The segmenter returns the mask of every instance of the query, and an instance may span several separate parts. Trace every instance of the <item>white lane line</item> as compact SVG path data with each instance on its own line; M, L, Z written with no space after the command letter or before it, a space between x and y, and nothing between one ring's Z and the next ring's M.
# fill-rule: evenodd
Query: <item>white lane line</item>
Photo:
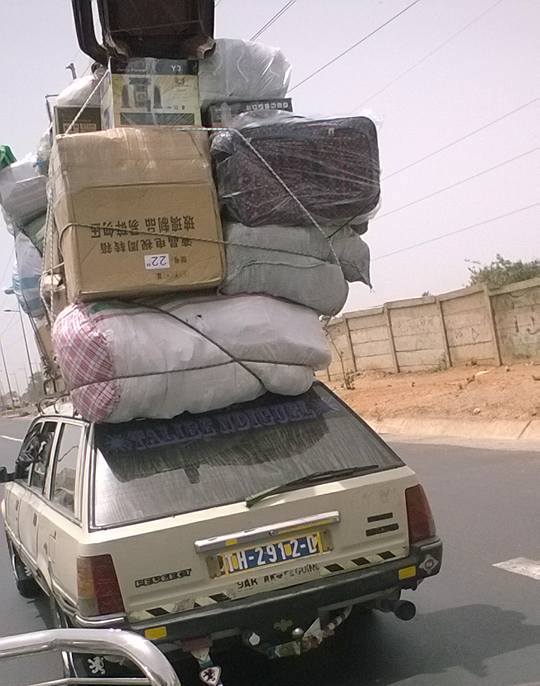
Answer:
M22 443L23 441L23 439L5 435L0 435L0 438L13 441Z
M527 576L536 580L540 580L540 561L536 561L525 558L516 558L494 564L493 566L507 571L522 575Z

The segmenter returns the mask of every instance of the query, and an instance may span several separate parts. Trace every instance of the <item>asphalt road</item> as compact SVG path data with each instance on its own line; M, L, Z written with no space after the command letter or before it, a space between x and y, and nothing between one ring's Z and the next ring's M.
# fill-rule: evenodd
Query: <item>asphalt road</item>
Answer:
M453 446L404 443L393 446L419 475L429 495L440 534L446 544L443 572L406 596L417 603L418 616L406 624L389 615L376 614L346 623L325 646L301 659L291 659L273 663L241 649L222 659L224 686L526 686L540 685L540 581L493 567L497 563L519 557L540 560L540 454L536 452L513 452ZM48 620L46 602L28 601L17 595L11 576L4 541L0 545L0 636L44 628ZM52 656L0 663L0 685L16 686L58 676L58 661ZM22 419L0 420L0 464L11 465L20 444L4 436L23 437L26 423ZM195 670L181 673L184 686L196 686Z

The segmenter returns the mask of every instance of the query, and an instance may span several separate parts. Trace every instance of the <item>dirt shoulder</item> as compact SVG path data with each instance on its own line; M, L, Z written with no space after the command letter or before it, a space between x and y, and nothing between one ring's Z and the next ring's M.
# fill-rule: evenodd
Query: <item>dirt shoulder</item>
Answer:
M494 420L511 419L527 420L540 415L540 364L524 363L510 366L495 367L477 366L454 368L444 371L394 374L381 372L364 372L355 379L353 390L346 389L339 383L327 384L361 416L378 420L400 417L426 417Z

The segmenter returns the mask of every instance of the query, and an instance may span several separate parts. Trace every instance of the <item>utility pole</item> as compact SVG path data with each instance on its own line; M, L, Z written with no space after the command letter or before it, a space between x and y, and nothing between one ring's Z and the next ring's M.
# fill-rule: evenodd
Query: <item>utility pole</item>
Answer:
M17 301L19 318L24 342L27 359L28 363L31 382L34 393L38 395L36 386L34 376L30 353L25 329L24 325L24 321L20 304L18 300ZM7 289L3 291L7 294L14 294L13 289ZM11 309L3 309L4 312L14 313L18 311Z
M16 371L14 374L15 382L15 386L17 391L17 395L19 400L19 406L21 406L21 393L19 385L18 377Z
M33 390L37 398L37 390L35 384L33 369L28 344L24 323L21 307L18 301L18 309L20 321L23 337L26 353L29 368L31 384Z
M6 361L2 344L0 339L0 352L2 359L3 364L10 398L12 409L14 406L14 399L7 367Z

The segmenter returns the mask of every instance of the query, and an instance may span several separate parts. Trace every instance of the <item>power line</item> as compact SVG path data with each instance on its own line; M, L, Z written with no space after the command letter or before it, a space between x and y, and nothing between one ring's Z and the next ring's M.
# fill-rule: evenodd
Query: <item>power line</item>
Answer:
M467 30L470 26L479 21L487 14L505 0L497 0L497 1L444 41L414 64L399 74L388 82L381 88L366 98L357 106L351 112L351 114L356 112L367 102L384 92L395 83L422 64L457 37Z
M465 134L435 150L404 166L385 176L382 180L386 180L440 153L498 123L510 116L537 102L540 98L536 97L491 121Z
M413 2L372 31L359 40L325 64L317 69L291 88L289 92L291 92L311 79L336 62L344 56L364 42L398 18L422 0L414 0Z
M269 28L284 14L295 4L297 0L291 0L288 2L262 26L250 39L252 41L256 40L263 33Z
M383 218L407 208L428 199L440 194L488 173L494 170L505 166L508 164L524 157L538 151L540 149L536 147L506 160L474 174L435 191L380 215L377 215L372 221Z
M525 206L503 214L498 215L489 219L481 221L441 235L407 246L403 247L391 252L376 257L371 261L376 261L419 247L435 242L454 235L468 231L473 229L496 221L522 212L531 209L531 208L540 206L540 203L535 203Z

